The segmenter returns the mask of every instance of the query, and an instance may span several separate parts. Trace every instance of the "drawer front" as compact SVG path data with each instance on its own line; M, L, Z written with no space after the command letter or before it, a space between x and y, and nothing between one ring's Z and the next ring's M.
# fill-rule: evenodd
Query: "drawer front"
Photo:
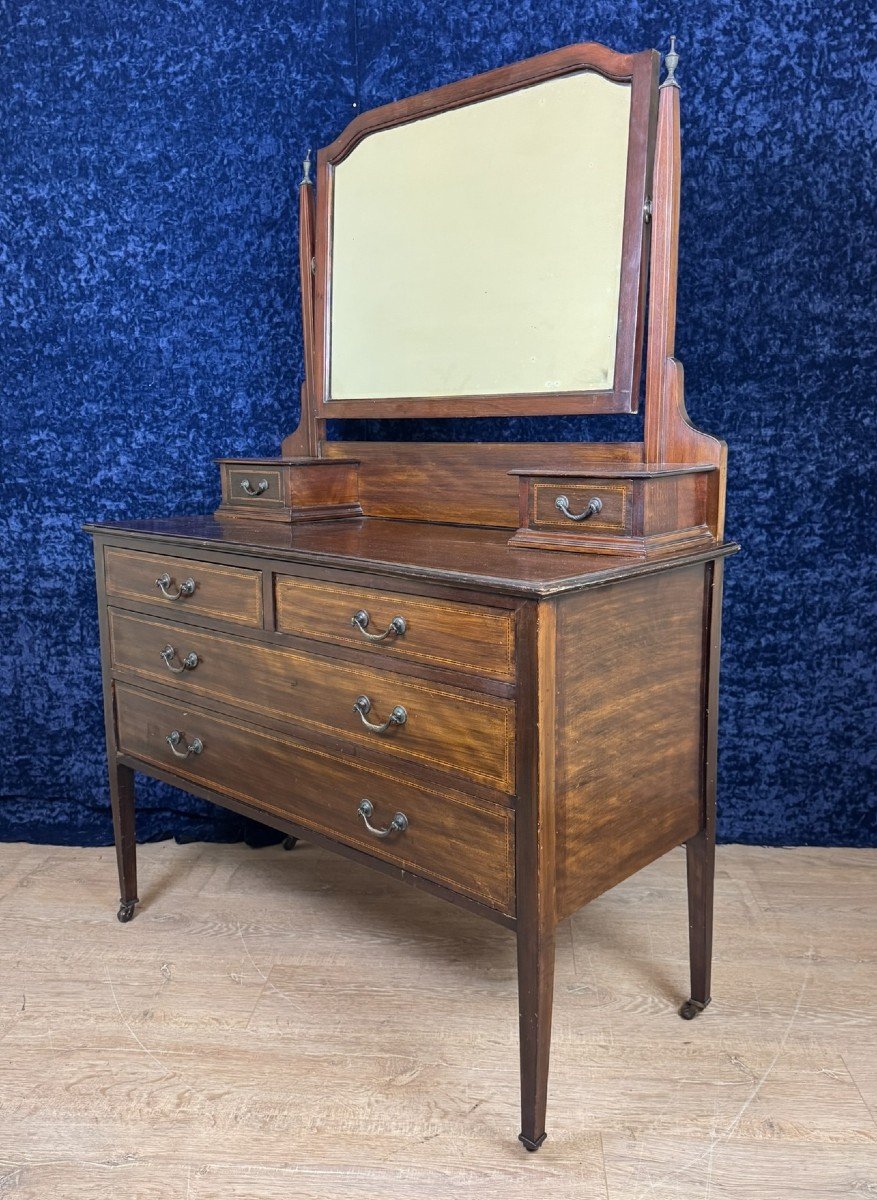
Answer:
M282 632L376 651L427 665L457 669L506 681L514 678L514 617L511 611L288 576L275 577L277 628Z
M283 503L281 472L276 468L256 466L244 468L225 468L222 473L225 494L224 499L225 503L245 507L276 507Z
M194 560L112 547L105 547L105 580L108 597L164 605L171 609L260 628L263 622L261 572Z
M464 797L416 786L391 771L366 768L280 735L191 707L186 702L155 697L124 684L117 684L118 743L124 752L160 768L313 829L480 900L511 915L513 911L513 812L499 805L479 804ZM382 839L368 831L358 810L363 799L371 803L370 823L378 829L388 828L396 813L404 814L406 827ZM173 747L166 739L175 734Z
M109 614L113 668L135 673L139 678L184 691L187 696L237 705L248 712L309 725L385 753L458 772L504 792L513 791L514 702L451 689L398 675L273 645L110 609ZM379 726L398 708L404 709L404 723L393 722L382 733L369 730L362 719ZM359 697L367 697L371 707L361 715L354 706Z
M531 482L530 523L531 528L548 528L587 534L598 532L629 533L632 527L632 486L627 482L609 483L603 481L573 480L560 478L556 480L540 479ZM598 499L601 505L600 511L583 520L577 521L566 515L557 505L558 499L564 497L567 501L567 507L574 517L585 511L592 499Z

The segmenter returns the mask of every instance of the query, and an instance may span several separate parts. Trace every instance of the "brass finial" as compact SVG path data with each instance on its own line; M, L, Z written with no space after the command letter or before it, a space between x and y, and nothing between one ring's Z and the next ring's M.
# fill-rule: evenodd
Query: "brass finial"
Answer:
M667 74L661 86L663 87L672 86L678 88L678 83L675 77L675 71L679 62L679 56L676 50L676 36L670 36L670 48L666 55L664 60Z
M311 149L309 148L305 159L303 163L303 176L301 182L302 185L309 184L311 183L311 167L312 163L311 154Z

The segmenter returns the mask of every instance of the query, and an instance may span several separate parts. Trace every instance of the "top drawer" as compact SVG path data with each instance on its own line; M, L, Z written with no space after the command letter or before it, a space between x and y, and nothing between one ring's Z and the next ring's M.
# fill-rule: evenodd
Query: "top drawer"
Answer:
M424 664L452 668L507 681L514 678L514 615L511 611L328 582L280 575L275 582L277 631L360 648L371 647L377 651Z
M182 614L186 612L258 628L263 625L261 572L195 560L109 547L105 547L105 588L110 598L164 606Z

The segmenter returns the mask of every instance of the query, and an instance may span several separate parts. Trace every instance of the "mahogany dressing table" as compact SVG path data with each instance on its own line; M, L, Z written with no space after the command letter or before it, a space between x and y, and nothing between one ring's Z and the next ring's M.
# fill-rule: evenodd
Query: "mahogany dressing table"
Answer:
M523 1145L535 1151L544 1139L556 927L576 909L677 845L687 846L691 992L680 1013L688 1020L709 1005L714 854L716 723L723 558L738 547L723 540L726 446L694 428L685 414L682 367L673 357L679 196L679 99L672 46L662 86L656 51L625 55L590 43L569 47L362 114L317 158L316 193L307 162L299 198L305 368L301 419L276 460L221 460L222 504L215 515L94 526L111 796L124 922L137 905L133 775L140 771L285 831L387 873L509 928L517 936ZM637 412L647 322L642 441L514 444L329 441L325 422L335 417L498 416Z

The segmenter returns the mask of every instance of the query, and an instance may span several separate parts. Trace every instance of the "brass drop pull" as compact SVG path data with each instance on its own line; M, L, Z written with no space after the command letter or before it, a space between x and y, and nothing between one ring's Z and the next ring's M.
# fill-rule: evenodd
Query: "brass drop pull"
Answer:
M369 819L374 811L374 806L369 800L364 798L360 803L357 811L362 818L366 828L373 836L384 839L395 833L403 833L408 827L408 820L405 814L401 812L395 813L388 827L380 828L372 825Z
M576 522L586 520L600 512L603 507L602 501L597 497L592 498L585 509L581 513L575 514L570 510L568 497L564 495L559 495L555 502L555 506L568 518Z
M407 628L405 619L401 616L394 617L385 631L381 633L368 633L367 629L370 619L368 612L364 610L360 610L351 617L351 624L357 627L365 639L374 642L382 642L390 638L404 635Z
M388 719L382 723L376 724L369 721L366 716L371 710L372 705L370 699L366 696L360 696L354 703L354 709L358 714L364 726L371 731L378 734L386 732L392 726L400 726L405 724L407 720L407 711L401 706L394 707Z
M175 592L169 591L172 581L170 575L165 572L155 581L156 585L164 597L170 600L178 600L190 596L194 593L196 585L194 579L190 577L180 584Z
M261 479L255 488L252 487L248 478L241 480L240 485L245 494L251 497L258 497L268 490L269 484L266 478Z
M182 673L187 670L193 670L199 665L199 660L198 656L194 651L189 653L181 661L181 665L176 666L173 661L176 656L176 650L172 645L168 644L161 652L161 657L169 671L173 673Z
M192 754L199 755L203 750L203 743L198 737L194 738L191 743L186 744L182 734L177 730L173 730L165 739L171 750L174 755L179 758L186 759ZM177 748L182 741L185 745L185 750L182 751Z

